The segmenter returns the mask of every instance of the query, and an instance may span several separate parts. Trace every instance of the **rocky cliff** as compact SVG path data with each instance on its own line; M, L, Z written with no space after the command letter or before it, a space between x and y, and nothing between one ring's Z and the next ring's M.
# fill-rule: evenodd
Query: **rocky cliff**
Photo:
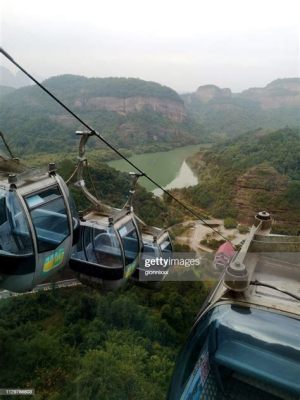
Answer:
M265 164L261 164L248 170L237 179L235 185L234 190L235 194L233 199L234 205L238 211L238 219L246 223L251 223L252 217L260 210L268 210L274 219L276 224L280 226L292 226L297 227L300 223L300 214L292 211L288 204L283 200L288 190L289 181L288 177L279 173L276 169L269 165Z
M175 122L182 122L185 116L185 110L183 102L179 101L171 100L165 98L136 96L120 98L118 97L99 96L95 97L91 97L87 98L83 97L78 97L74 102L74 106L78 108L83 108L91 110L106 110L116 112L121 115L127 115L134 112L139 112L145 109L149 109L155 112L159 112L166 117Z
M231 90L227 88L223 89L220 88L214 85L203 85L205 86L200 86L195 93L195 97L201 101L203 102L207 102L215 98L224 98L229 97L229 99L232 95L232 94Z
M182 100L176 92L170 88L156 83L133 78L89 78L71 75L61 75L63 76L54 77L45 81L46 86L52 88L61 98L68 97L68 101L71 101L74 107L87 112L94 112L98 110L104 110L116 113L123 116L126 116L131 113L137 113L146 109L151 112L159 113L174 122L181 123L185 116L185 108Z
M262 88L251 88L239 93L232 93L229 88L222 89L214 85L204 85L199 87L195 93L190 95L200 101L206 103L212 100L225 99L229 101L233 98L238 100L238 98L251 100L259 104L261 107L266 109L271 108L276 108L285 106L290 107L300 107L300 78L289 78L285 79L279 79L272 82ZM225 100L222 104L226 104Z
M272 82L263 88L255 88L249 89L237 95L242 97L256 102L260 104L263 109L274 109L282 107L300 107L300 78L291 78L289 79L279 79Z

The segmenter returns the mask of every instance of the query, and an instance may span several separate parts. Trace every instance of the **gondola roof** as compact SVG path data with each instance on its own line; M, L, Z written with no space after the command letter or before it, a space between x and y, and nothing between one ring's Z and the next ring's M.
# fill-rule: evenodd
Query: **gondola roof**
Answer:
M97 224L108 225L111 223L116 223L120 220L126 218L124 217L128 217L128 221L134 217L131 214L130 210L124 209L119 209L111 208L110 211L100 208L98 211L96 208L84 215L84 221L88 221L88 222Z
M144 225L142 225L141 228L143 239L145 241L149 242L158 241L160 242L167 239L169 236L168 232L164 229L156 227Z
M251 306L268 308L285 313L294 314L296 318L300 318L300 302L292 296L300 297L300 236L295 236L265 235L255 234L244 259L244 263L249 275L248 284L245 290L241 291L235 291L230 289L226 283L226 272L210 297L207 304L210 308L218 303L233 303L240 304L246 307ZM276 290L270 286L276 287Z

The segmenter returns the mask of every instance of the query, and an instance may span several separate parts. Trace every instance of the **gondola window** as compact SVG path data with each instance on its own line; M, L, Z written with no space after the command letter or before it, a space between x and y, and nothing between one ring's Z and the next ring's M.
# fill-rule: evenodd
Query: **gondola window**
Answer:
M57 187L35 194L26 197L26 202L30 210L34 227L35 227L38 244L39 253L50 251L55 249L67 238L70 233L66 207L62 196Z

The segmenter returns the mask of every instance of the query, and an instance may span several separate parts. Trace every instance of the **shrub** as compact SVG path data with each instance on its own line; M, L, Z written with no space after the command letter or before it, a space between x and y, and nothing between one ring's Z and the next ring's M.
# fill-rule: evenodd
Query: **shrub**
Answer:
M243 225L238 224L240 225L238 225L238 230L240 234L245 234L249 232L249 228L247 226Z
M237 227L237 221L230 217L226 217L228 218L225 218L224 223L224 227L227 229L232 229Z

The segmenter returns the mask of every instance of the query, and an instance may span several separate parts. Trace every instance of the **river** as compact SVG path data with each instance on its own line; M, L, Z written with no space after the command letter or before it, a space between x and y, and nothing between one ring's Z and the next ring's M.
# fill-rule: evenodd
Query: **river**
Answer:
M163 187L167 189L180 188L196 185L199 181L185 160L191 155L197 152L202 146L200 145L191 145L187 146L181 147L168 151L135 155L129 158L136 165L143 170ZM108 165L116 169L125 172L133 171L133 168L123 160L116 160L108 162ZM153 192L157 196L161 196L161 190L157 189L154 185L145 178L141 178L138 182L148 190Z

